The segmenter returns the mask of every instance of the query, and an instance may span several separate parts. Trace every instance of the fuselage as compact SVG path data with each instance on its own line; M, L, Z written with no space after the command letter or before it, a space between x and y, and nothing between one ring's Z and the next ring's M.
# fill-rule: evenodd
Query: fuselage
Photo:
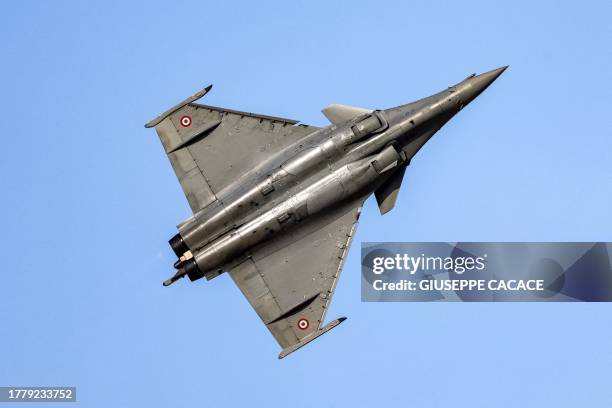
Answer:
M175 265L181 270L176 275L187 275L193 280L203 277L212 278L243 260L250 249L264 242L270 237L291 228L347 201L367 197L397 171L404 168L424 143L461 109L482 92L506 68L502 68L472 77L431 96L412 103L394 108L363 114L343 122L319 129L273 156L250 171L231 187L218 193L216 202L197 212L179 226L179 233L169 241L173 250L182 259Z

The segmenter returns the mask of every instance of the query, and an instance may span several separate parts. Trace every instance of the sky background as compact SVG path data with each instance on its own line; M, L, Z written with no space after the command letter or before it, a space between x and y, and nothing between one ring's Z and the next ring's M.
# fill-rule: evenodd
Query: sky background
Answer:
M563 1L291 2L25 2L6 2L0 15L3 151L0 161L2 282L0 286L0 385L76 385L79 402L69 407L233 407L388 406L435 407L612 407L612 333L611 304L564 304L360 303L359 247L362 241L612 241L612 147L612 3ZM328 317L349 316L349 321L288 358L278 362L279 347L227 275L191 284L184 280L166 289L160 283L173 273L174 257L166 242L190 210L154 131L143 127L144 123L209 83L216 85L202 103L296 119L319 127L328 123L319 110L333 102L377 109L395 106L432 94L474 73L509 64L510 68L489 89L451 121L417 155L408 169L396 208L382 219L373 201L367 203Z

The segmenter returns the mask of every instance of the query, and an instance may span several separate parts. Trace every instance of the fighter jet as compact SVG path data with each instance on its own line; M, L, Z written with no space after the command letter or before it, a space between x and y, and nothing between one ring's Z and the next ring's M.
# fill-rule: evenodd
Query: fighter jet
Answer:
M322 128L300 124L294 120L194 103L211 90L209 86L163 113L144 126L155 128L193 212L192 216L178 225L178 233L168 241L178 259L175 264L176 274L163 283L166 287L186 275L192 282L204 277L209 281L227 271L282 348L279 358L284 357L335 327L347 318L342 317L323 325L325 316L351 243L364 201L373 193L382 215L388 213L395 205L404 174L415 154L441 127L489 86L508 67L503 67L478 75L474 74L438 93L411 103L384 110L376 110L333 104L321 110L332 124Z

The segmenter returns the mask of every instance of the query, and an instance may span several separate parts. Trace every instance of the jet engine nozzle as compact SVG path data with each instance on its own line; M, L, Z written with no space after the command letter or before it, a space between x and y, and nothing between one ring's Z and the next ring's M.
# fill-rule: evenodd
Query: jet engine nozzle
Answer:
M169 243L173 251L179 259L185 252L186 252L190 250L179 233L175 235L169 241Z

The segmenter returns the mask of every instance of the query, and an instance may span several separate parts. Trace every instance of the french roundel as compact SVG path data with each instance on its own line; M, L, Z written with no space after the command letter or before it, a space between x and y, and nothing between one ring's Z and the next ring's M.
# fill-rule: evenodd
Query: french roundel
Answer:
M303 319L299 319L297 323L299 329L304 330L305 330L309 327L309 323L307 319L301 318Z
M192 120L190 116L185 115L180 118L180 122L181 126L185 127L189 127L192 123Z

